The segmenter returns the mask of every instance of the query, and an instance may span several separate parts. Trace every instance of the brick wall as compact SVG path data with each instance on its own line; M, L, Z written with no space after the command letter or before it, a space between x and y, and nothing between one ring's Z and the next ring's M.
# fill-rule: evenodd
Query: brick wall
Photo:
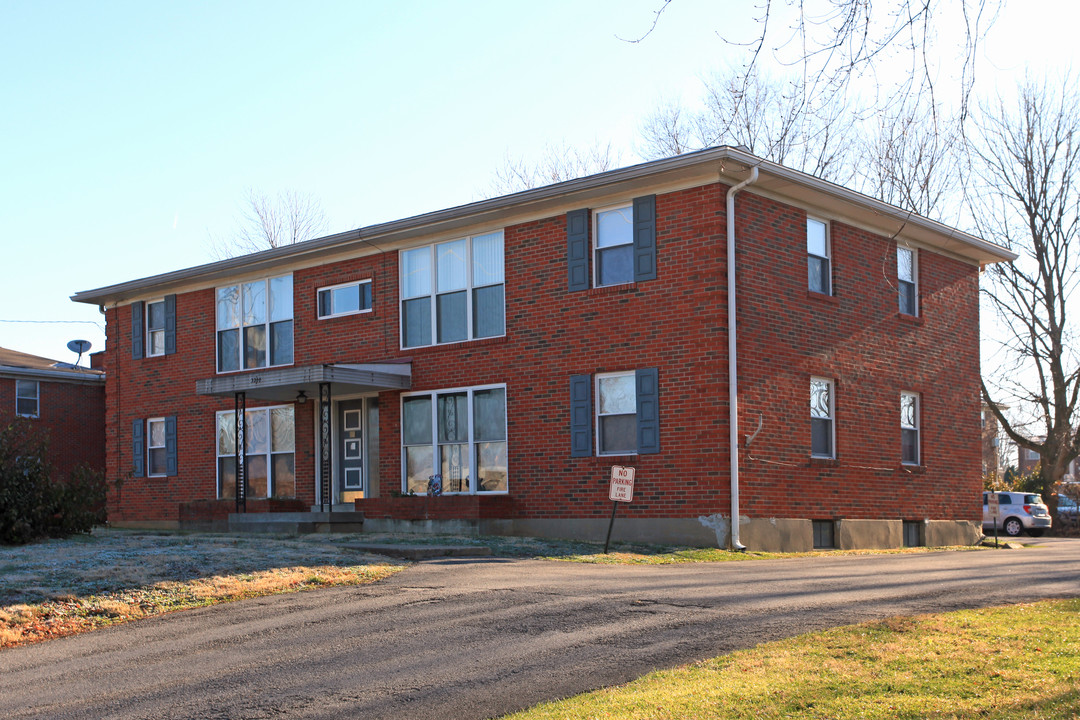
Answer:
M636 501L625 508L625 517L691 517L728 511L725 213L723 184L657 196L658 280L571 293L567 289L565 215L505 228L506 337L402 351L399 346L397 253L391 251L294 272L295 365L411 360L413 391L428 391L500 383L506 384L511 513L525 518L602 518L611 511L606 488L610 464L637 467ZM895 242L834 221L832 225L834 298L820 298L807 293L805 212L746 192L738 195L740 379L741 430L745 436L763 419L763 430L743 457L743 510L756 517L978 518L978 317L976 268L926 251L919 251L921 318L897 314ZM215 376L213 289L177 296L177 355L131 360L129 306L108 310L108 432L110 477L124 480L110 501L114 519L176 520L180 503L216 497L214 412L232 408L232 400L195 396L195 380ZM659 368L661 453L651 456L570 458L569 376ZM179 475L172 478L127 478L131 465L131 420L170 414L178 416ZM809 378L813 373L836 380L836 461L809 460ZM324 320L316 319L316 288L371 278L374 302L373 312ZM380 394L380 481L383 497L400 486L399 394ZM921 393L923 465L912 469L900 466L899 391ZM298 500L314 501L314 403L296 406Z

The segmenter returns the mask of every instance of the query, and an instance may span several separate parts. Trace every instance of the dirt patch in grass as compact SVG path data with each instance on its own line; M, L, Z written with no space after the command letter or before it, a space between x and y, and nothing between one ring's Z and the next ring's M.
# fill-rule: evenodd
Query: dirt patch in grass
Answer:
M353 585L377 581L405 568L405 564L380 556L357 552L327 536L289 537L166 534L99 530L90 535L13 547L0 546L0 564L5 579L0 587L0 648L44 640L166 612L270 594L338 585Z

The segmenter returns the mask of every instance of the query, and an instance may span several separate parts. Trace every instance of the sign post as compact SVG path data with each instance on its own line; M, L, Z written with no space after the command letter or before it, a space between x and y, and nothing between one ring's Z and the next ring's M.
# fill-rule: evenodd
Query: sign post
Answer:
M609 499L613 501L613 507L605 542L604 554L608 553L611 535L617 508L620 502L632 503L635 474L635 467L612 466L609 490Z
M997 491L987 494L988 508L990 514L993 519L994 529L995 547L998 547L998 527L1000 511L999 497Z

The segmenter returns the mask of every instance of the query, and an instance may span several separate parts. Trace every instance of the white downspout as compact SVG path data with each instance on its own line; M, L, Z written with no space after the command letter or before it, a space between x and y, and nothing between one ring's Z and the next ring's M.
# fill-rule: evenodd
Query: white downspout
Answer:
M750 176L745 180L730 188L727 194L726 216L727 222L727 284L728 330L729 398L729 444L730 448L731 546L734 550L742 551L747 548L739 542L739 475L737 349L735 265L735 195L743 188L757 181L759 172L757 167L752 167Z

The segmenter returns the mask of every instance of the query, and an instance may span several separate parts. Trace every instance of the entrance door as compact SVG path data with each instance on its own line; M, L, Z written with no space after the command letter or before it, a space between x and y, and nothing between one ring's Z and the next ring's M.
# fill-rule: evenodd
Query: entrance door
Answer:
M364 496L365 487L364 466L364 399L343 401L338 404L338 458L337 487L338 501L347 503Z

